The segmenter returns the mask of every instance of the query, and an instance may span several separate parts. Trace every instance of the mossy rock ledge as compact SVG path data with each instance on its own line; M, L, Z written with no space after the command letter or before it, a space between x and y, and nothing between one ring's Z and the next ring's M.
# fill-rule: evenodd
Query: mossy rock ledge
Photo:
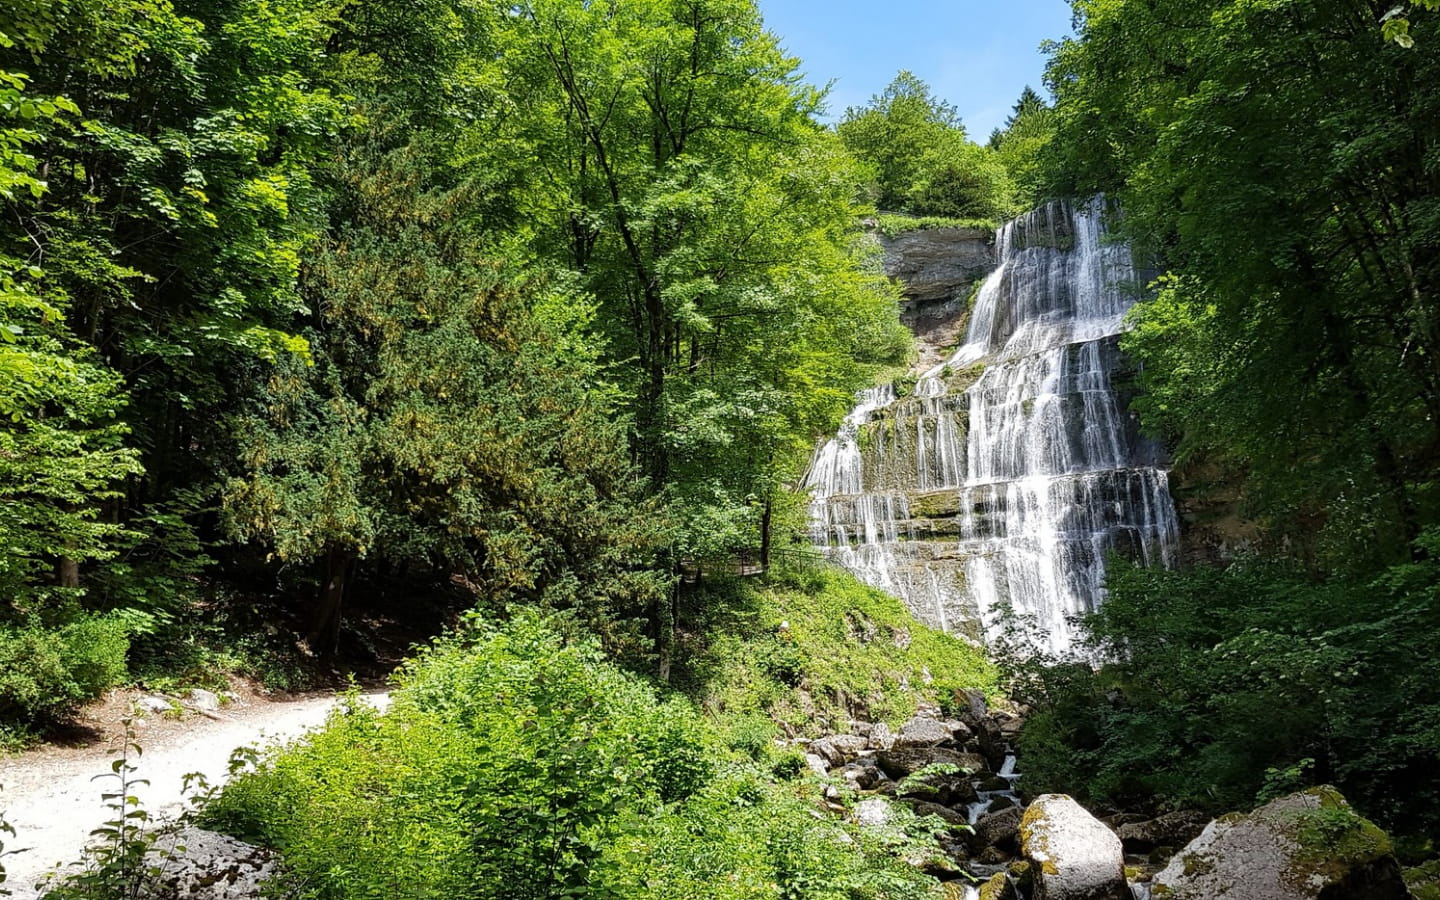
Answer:
M1213 900L1226 897L1277 900L1400 900L1411 897L1385 832L1355 812L1333 787L1317 787L1273 801L1246 815L1231 814L1213 822L1154 878L1151 895L1158 900Z

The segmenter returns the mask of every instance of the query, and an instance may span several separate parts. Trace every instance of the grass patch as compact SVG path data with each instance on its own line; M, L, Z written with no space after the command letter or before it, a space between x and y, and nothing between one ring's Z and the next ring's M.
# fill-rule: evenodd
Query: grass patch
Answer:
M944 228L971 229L992 232L1000 225L998 221L986 219L966 219L936 216L912 216L897 214L882 214L875 217L878 229L886 237L893 238L903 233Z
M844 727L850 718L867 718L896 724L913 715L921 700L949 708L963 689L995 690L996 674L979 648L916 622L899 600L869 587L837 568L781 572L766 581L727 582L712 586L704 600L717 616L704 630L705 646L692 650L677 683L705 711L719 721L762 713L792 732L813 734Z

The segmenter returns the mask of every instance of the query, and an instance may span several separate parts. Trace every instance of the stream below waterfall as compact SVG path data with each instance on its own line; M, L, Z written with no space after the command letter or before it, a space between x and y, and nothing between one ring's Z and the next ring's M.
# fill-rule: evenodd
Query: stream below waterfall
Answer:
M871 585L901 597L917 617L931 626L981 639L996 636L1006 608L1033 621L1051 650L1063 651L1074 639L1072 618L1103 603L1106 556L1113 551L1146 564L1172 564L1179 528L1160 446L1142 436L1123 396L1125 364L1118 340L1141 281L1127 245L1107 239L1101 198L1082 204L1052 202L1003 225L994 237L997 265L978 290L964 344L902 394L891 384L864 391L839 432L817 451L808 476L812 540L826 555Z

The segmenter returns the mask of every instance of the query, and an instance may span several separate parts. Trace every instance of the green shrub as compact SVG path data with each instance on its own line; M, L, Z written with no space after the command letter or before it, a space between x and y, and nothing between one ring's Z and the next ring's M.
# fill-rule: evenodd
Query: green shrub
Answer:
M1368 817L1401 833L1433 834L1440 819L1440 687L1424 666L1440 636L1440 565L1428 542L1424 559L1392 568L1374 582L1316 581L1258 564L1239 564L1227 569L1149 570L1118 563L1110 570L1108 603L1084 622L1094 648L1110 663L1097 673L1086 663L1052 663L1032 668L1017 688L1035 708L1019 741L1031 790L1065 789L1082 797L1119 805L1160 802L1221 813L1313 784L1335 784Z
M708 780L711 769L701 722L682 700L660 701L646 685L605 663L592 643L566 643L537 619L524 619L499 632L476 626L463 635L444 640L403 669L394 709L384 717L355 706L333 718L327 729L235 781L207 813L214 824L283 849L290 869L323 897L540 897L585 890L599 854L634 817L690 795Z
M781 897L790 900L916 900L928 896L935 883L898 858L889 839L844 825L837 819L815 817L812 799L788 786L771 784L750 768L737 768L723 775L685 804L665 810L644 821L610 847L601 861L596 896L677 900L702 897L712 900L758 900Z
M327 727L233 780L206 813L205 824L282 850L294 887L315 900L585 897L608 898L865 898L901 900L921 897L933 882L889 854L888 847L832 819L816 819L818 786L803 782L776 783L767 764L776 726L752 712L718 735L682 697L662 698L647 684L607 663L590 641L566 638L544 621L526 617L498 630L480 624L439 643L404 668L391 711L384 716L353 702L333 716Z
M77 619L59 628L47 628L37 624L0 625L0 725L29 726L55 720L124 679L126 675L125 659L129 644L124 624L113 617L88 615Z
M914 216L895 214L882 214L875 217L878 229L884 236L893 238L903 233L915 231L944 228L959 228L993 232L999 223L996 219L982 218L962 218L942 216Z

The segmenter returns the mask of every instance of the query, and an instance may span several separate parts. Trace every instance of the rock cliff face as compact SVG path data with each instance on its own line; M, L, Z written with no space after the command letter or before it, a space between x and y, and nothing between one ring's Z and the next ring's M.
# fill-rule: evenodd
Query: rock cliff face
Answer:
M886 274L899 281L905 299L901 309L901 320L916 334L921 346L920 367L925 370L943 361L947 349L958 345L963 338L968 317L968 300L975 286L995 268L994 234L987 230L963 228L933 228L900 233L893 238L874 232L883 253L883 267Z
M996 265L993 247L993 233L985 230L965 228L931 228L899 233L893 237L879 236L884 255L884 266L887 274L903 281L905 298L912 302L938 302L967 297L974 282L985 277Z

